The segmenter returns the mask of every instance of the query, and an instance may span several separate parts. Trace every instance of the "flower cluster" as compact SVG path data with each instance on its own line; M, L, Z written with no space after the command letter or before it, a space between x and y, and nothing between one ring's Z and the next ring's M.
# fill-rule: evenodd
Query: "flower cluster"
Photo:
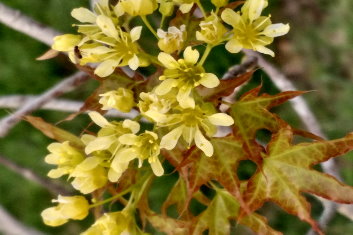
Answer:
M79 35L67 34L55 37L52 48L58 51L67 52L71 61L82 66L89 64L95 67L94 73L103 79L120 79L113 76L119 67L128 67L134 71L146 66L157 67L158 76L148 78L148 87L135 89L138 85L136 81L105 92L96 96L101 107L101 112L89 112L90 119L100 128L96 134L85 134L80 137L83 146L77 147L68 141L49 145L50 154L45 158L46 162L58 166L49 172L48 177L55 178L67 175L71 181L73 187L84 194L106 190L110 185L119 184L124 173L133 166L152 172L157 176L163 175L164 171L160 156L161 150L170 151L179 145L187 149L193 146L199 149L208 157L212 157L214 149L210 139L216 134L218 126L231 126L234 122L231 116L218 110L213 103L205 101L199 89L216 89L220 83L219 78L204 67L204 63L214 47L223 44L228 52L237 53L244 49L250 49L266 54L275 55L266 46L272 42L273 38L287 33L290 26L282 24L272 24L270 16L260 16L267 4L267 0L246 0L239 12L227 7L229 0L212 0L215 9L206 13L200 1L186 0L121 0L114 6L107 0L100 0L92 11L84 8L73 9L72 16L81 23L76 25ZM136 225L133 214L139 195L132 186L128 191L131 197L124 210L103 214L84 234L129 234ZM91 206L82 196L67 197L59 196L59 205L45 210L42 214L45 223L52 226L58 226L72 219L82 219L88 215L88 209L102 204L95 201ZM141 114L135 120L109 121L100 113L112 109L121 112L130 112L133 108ZM149 30L155 37L155 49L159 54L147 53L139 41L145 30ZM169 17L193 16L195 8L204 16L193 19L192 24L198 23L198 27L191 26L191 21L173 20L168 21ZM162 15L159 28L155 29L148 21L147 16L157 11ZM152 124L150 129L141 128L138 122L142 118ZM140 18L146 27L133 20L136 17ZM201 56L199 51L200 45L206 46ZM163 25L169 22L169 28Z

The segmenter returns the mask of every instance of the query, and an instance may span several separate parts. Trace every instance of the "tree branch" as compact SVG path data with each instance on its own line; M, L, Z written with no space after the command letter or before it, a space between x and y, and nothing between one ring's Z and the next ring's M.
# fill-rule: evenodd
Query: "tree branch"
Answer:
M27 16L23 14L19 11L11 8L0 2L0 21L11 28L23 33L49 46L53 45L53 38L61 33L34 20Z
M19 109L14 113L0 120L0 137L6 136L10 129L21 120L22 117L36 110L45 104L50 100L63 94L72 91L76 87L80 85L89 79L89 76L82 72L77 72L69 77L63 80L39 96L34 100L25 104L24 106Z
M52 99L42 106L40 109L47 110L52 110L73 113L78 112L84 104L83 102L76 101L65 99ZM0 108L9 108L16 109L21 107L28 102L31 103L39 97L31 95L10 95L8 96L0 96ZM138 113L135 109L128 113L123 113L116 110L109 110L104 116L119 118L131 119L135 118L138 114Z
M48 179L40 176L31 170L27 168L21 166L11 161L10 159L0 155L0 164L1 164L7 168L20 175L24 178L42 186L52 193L53 195L57 195L59 194L63 195L67 195L71 193L63 187L64 186L59 185Z
M0 205L0 233L4 235L44 235L44 233L37 231L32 228L28 227L17 220L11 215Z

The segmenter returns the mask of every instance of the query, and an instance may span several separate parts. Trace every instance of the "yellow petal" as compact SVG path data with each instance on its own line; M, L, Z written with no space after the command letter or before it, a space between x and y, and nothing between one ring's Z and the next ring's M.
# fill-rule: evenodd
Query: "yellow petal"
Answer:
M192 88L190 87L185 87L187 88L182 87L179 91L177 95L177 99L179 103L182 108L193 108L195 107L195 103L194 99L190 96Z
M69 220L64 217L64 216L60 214L57 208L58 207L52 207L48 208L43 211L42 210L41 216L43 219L43 221L46 225L51 226L59 226L66 223Z
M163 136L161 140L160 147L169 150L173 149L176 145L183 131L183 126L181 126L173 130L164 136Z
M128 62L129 67L133 70L137 70L140 65L140 62L137 56L136 55L135 53L134 55Z
M99 113L95 111L93 111L88 114L95 124L96 124L101 127L105 127L111 124Z
M216 75L215 75L211 73L205 73L204 75L199 82L204 86L208 88L213 88L218 86L220 82Z
M127 119L123 121L123 127L126 128L130 129L133 134L134 132L134 134L138 132L140 129L140 124L138 122Z
M160 84L156 87L155 92L158 95L164 95L168 93L172 88L177 86L178 82L174 79L167 79L165 80Z
M209 157L213 155L214 150L212 144L204 137L199 129L197 129L195 135L195 143L198 148L203 151L205 155Z
M242 44L241 44L235 39L231 39L233 40L228 41L225 46L226 50L227 50L232 53L236 53L240 52L243 47Z
M180 9L180 10L183 14L188 13L191 9L194 3L189 3L191 4L182 4L179 9Z
M234 121L232 117L226 114L222 113L217 113L207 117L210 122L215 125L224 126L230 126L234 124Z
M199 58L199 52L195 49L193 50L191 46L190 46L186 48L183 54L185 61L192 64L196 64Z
M51 178L55 179L59 178L64 175L67 174L67 171L62 169L63 168L58 168L60 169L53 169L48 172L47 176Z
M248 0L249 2L249 18L251 21L255 20L260 17L262 12L265 7L266 0Z
M158 59L165 67L169 69L173 69L177 67L175 66L178 66L178 64L176 60L170 55L164 52L161 52L160 54L159 52Z
M150 163L153 173L157 176L162 176L164 174L164 170L161 163L160 162L158 158L156 158L156 160Z
M285 24L280 23L276 24L273 24L268 26L263 32L264 35L270 37L275 37L282 36L288 33L290 28L289 24Z
M117 172L113 169L111 169L113 168L109 169L108 174L108 178L110 182L117 182L121 176L123 172Z
M121 136L118 139L121 144L128 145L134 145L138 139L138 136L137 136L133 134L125 134Z
M85 8L81 7L82 8L77 8L72 10L71 15L74 18L83 23L90 23L94 24L96 21L96 15L92 12Z
M221 17L224 22L235 27L241 22L241 16L239 14L228 8L222 12Z
M89 154L95 151L101 150L105 150L109 148L117 139L114 138L116 137L110 136L105 136L103 137L98 137L94 140L89 143L88 144L85 149L85 153L88 154Z
M273 51L264 46L258 45L256 45L255 48L255 50L261 53L270 55L270 56L274 57L275 55Z
M77 166L75 170L78 169L82 169L87 171L92 169L98 166L103 160L103 159L96 157L89 157L87 158L82 162L78 165Z
M102 63L98 65L94 72L96 74L101 77L106 77L112 74L117 66L120 64L120 60L116 60L110 59L112 60L107 60L102 62Z
M104 15L99 15L96 20L96 22L98 26L102 31L104 34L110 37L117 38L118 34L116 27L113 22L110 18Z
M138 27L134 27L131 31L130 34L132 42L133 42L137 41L140 37L141 36L142 26L136 26Z

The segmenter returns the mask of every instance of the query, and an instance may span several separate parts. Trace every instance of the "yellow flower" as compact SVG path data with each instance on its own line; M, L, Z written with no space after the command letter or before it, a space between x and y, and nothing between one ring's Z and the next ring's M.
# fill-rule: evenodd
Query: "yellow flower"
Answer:
M182 49L184 41L185 41L186 37L185 25L181 25L179 30L176 26L169 27L167 32L166 32L161 29L157 29L157 34L160 39L158 42L158 45L161 50L167 53L171 54L176 51L180 51Z
M83 235L129 235L128 231L128 227L129 219L123 212L116 212L112 213L106 213L95 222L89 229L82 233L80 234Z
M228 4L228 0L211 0L212 4L219 8L220 7L222 7Z
M69 219L80 220L84 219L88 214L89 208L89 204L85 198L81 196L77 196L67 197L59 195L57 200L53 200L53 202L58 202L59 205L45 209L41 214L42 217L45 224L51 226L59 226L67 222Z
M163 96L159 96L154 93L151 92L147 93L143 92L141 93L140 94L140 100L138 104L141 114L142 114L147 118L152 120L156 122L160 122L160 121L165 119L166 117L165 113L166 114L171 108L174 105L175 101L175 97L172 93L170 97L169 97L165 95Z
M119 4L118 2L118 7L119 7L125 12L132 16L143 16L151 14L156 10L158 6L156 0L120 0Z
M180 105L184 108L191 108L195 107L195 102L192 96L193 87L194 88L201 84L202 85L208 88L213 88L219 85L219 80L214 74L210 73L206 73L203 67L196 64L199 58L199 53L197 50L193 50L188 46L184 52L184 59L180 59L177 61L170 55L166 53L162 52L158 55L158 59L166 68L164 71L163 75L158 78L164 81L156 88L155 93L158 95L162 95L166 94L170 91L175 87L179 89L176 98Z
M121 147L121 144L118 139L121 135L133 133L134 134L138 132L140 128L139 123L129 120L125 120L122 122L108 122L102 115L97 112L90 112L89 115L92 120L99 126L102 127L98 133L96 138L95 138L87 144L85 150L86 154L89 154L95 151L103 150L107 150L111 152L113 157Z
M234 120L229 115L222 113L215 113L212 105L205 104L201 107L197 105L194 109L189 108L187 109L180 109L178 113L170 114L168 118L162 123L157 123L158 126L170 126L173 130L161 138L160 147L169 150L173 149L176 145L181 135L188 144L190 146L193 141L194 140L197 147L203 151L206 156L212 156L214 151L212 145L204 136L201 130L203 130L208 137L212 137L216 133L217 127L215 126L229 126L233 124Z
M108 110L113 108L118 110L122 112L130 112L131 110L135 105L133 92L130 89L122 88L121 87L116 90L110 91L100 95L101 97L99 101L99 103L103 105L102 109L104 110Z
M83 161L85 157L83 153L79 150L71 146L70 145L68 141L61 143L53 143L48 146L48 151L49 149L50 154L45 157L45 161L49 164L58 165L57 169L50 170L48 174L49 178L58 178L62 176L67 174L71 174L75 167Z
M100 33L101 29L97 26L98 20L97 16L103 15L110 18L116 26L119 22L118 17L122 15L124 13L119 11L120 10L116 8L118 7L112 8L110 4L109 5L109 0L100 0L99 2L95 4L94 10L93 12L83 7L72 10L71 15L74 18L82 23L86 23L85 24L77 25L75 26L78 26L78 32L86 35L91 37Z
M132 146L131 154L135 154L135 156L139 158L139 167L142 167L143 160L148 159L148 160L155 175L160 176L164 174L164 170L157 156L160 154L160 149L158 141L158 135L155 133L150 131L146 131L138 136L133 134L129 134L121 136L118 140L123 144Z
M210 16L208 16L205 20L200 23L200 26L201 30L196 32L196 36L197 40L206 42L207 43L215 46L216 45L220 44L225 39L224 35L227 33L227 29L225 27L220 21L219 17L214 13L212 12Z
M72 182L73 187L81 192L81 193L86 194L90 193L104 186L107 182L107 172L105 168L100 165L104 159L94 156L87 158L74 169L70 176L76 178Z
M94 73L101 77L106 77L113 73L116 67L120 67L128 65L132 70L136 70L139 67L148 65L148 60L144 57L139 55L140 53L140 49L136 41L140 38L142 26L138 26L132 29L129 33L123 31L120 27L116 27L110 18L103 15L97 17L97 23L98 25L106 36L102 36L93 40L97 43L83 45L80 49L83 57L81 60L81 64L92 63L100 63Z
M184 14L189 12L197 0L173 0L175 3L180 5L180 11Z
M270 17L261 16L262 11L267 5L267 0L247 0L241 10L241 13L237 13L230 9L225 9L222 13L221 18L225 22L233 27L232 38L227 42L226 47L227 50L232 53L238 53L242 48L249 49L274 56L274 52L264 46L271 44L273 42L273 38L284 35L289 32L289 24L272 24Z
M98 133L98 135L95 139L94 137L89 140L84 151L88 154L90 154L97 151L106 150L110 153L110 163L108 166L108 177L109 181L113 182L117 182L121 176L128 167L130 161L136 158L136 154L129 148L124 148L124 144L120 142L119 137L129 134L134 134L138 132L140 127L139 123L129 120L125 120L122 122L109 122L102 116L97 112L92 112L88 114L94 122L102 128ZM107 163L104 163L105 159L103 159L104 166Z

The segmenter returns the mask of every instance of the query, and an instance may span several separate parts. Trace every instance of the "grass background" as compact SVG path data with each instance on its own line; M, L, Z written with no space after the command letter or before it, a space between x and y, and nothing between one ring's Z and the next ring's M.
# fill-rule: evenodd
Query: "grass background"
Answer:
M326 0L272 0L266 12L271 12L274 22L290 22L291 30L288 35L277 40L273 46L277 56L273 59L265 57L279 66L299 89L314 91L304 96L323 127L324 132L331 139L340 137L353 130L352 94L353 90L353 27L353 1L349 0L330 1ZM25 94L40 94L66 76L76 71L63 55L47 61L38 61L34 59L46 51L48 47L22 34L12 30L0 23L0 95ZM0 165L0 203L15 217L27 225L50 234L77 234L88 226L87 222L71 222L59 228L44 227L39 212L51 205L50 200L56 196L51 194L44 188L25 179ZM42 161L47 153L46 147L51 141L26 123L22 122L11 131L7 137L0 140L0 154L25 167L31 168L44 178L50 167ZM1 0L2 3L19 10L41 22L65 33L75 32L71 26L74 21L70 16L70 12L74 7L88 6L88 0ZM267 215L272 225L285 234L292 235L305 234L309 226L271 204L266 204L262 212ZM209 70L220 75L229 67L240 61L240 56L224 53L224 47L218 47L212 52L217 60L207 60ZM330 223L326 234L336 235L353 233L353 222L338 213ZM353 154L336 159L343 177L348 184L353 185ZM89 120L85 117L79 117L69 123L64 123L59 126L79 134ZM75 92L64 96L73 99L80 100L88 95L97 84L90 81ZM33 114L54 123L64 118L67 114L51 111L38 111ZM278 110L280 115L295 126L300 128L300 123L288 104ZM253 85L263 80L266 91L272 93L277 91L266 75L259 71L255 75ZM323 208L311 197L313 204L313 215L318 216ZM0 117L6 116L12 110L0 109ZM160 182L164 184L171 182L161 177ZM160 195L158 188L152 195Z

